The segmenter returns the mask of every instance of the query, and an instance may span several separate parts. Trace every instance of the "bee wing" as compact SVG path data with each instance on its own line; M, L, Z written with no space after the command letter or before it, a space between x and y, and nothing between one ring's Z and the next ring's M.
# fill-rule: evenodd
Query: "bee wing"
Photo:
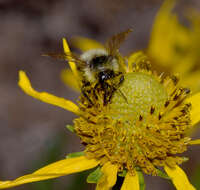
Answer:
M68 53L51 53L43 54L43 56L47 56L58 59L65 60L66 62L66 60L70 62L74 62L76 63L78 67L83 67L87 64L79 58L79 56L71 52Z
M132 32L132 29L127 29L126 31L119 33L113 36L106 42L105 46L110 55L116 55L120 46L124 41L129 33Z

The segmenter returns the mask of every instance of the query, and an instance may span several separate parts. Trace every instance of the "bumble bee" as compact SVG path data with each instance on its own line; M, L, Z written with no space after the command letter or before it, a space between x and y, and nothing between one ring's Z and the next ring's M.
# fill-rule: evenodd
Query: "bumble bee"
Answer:
M92 49L85 52L82 55L78 56L73 53L65 54L67 53L59 54L46 54L49 56L75 62L77 64L77 68L80 74L81 78L81 91L83 96L87 99L90 106L94 104L94 100L91 100L90 96L92 92L94 97L98 98L98 94L99 92L103 93L103 101L104 105L108 104L111 100L113 93L118 89L119 85L123 82L124 78L123 72L124 73L121 63L125 61L123 57L119 54L119 48L121 44L125 39L128 33L131 32L131 28L125 31L115 35L110 38L106 43L104 49Z

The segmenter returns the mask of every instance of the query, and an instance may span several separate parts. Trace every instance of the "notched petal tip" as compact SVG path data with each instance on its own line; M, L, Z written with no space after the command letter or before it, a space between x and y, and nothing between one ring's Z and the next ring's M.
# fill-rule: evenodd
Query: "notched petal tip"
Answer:
M23 86L25 85L28 86L26 85L30 86L30 82L25 72L21 70L19 72L19 81L18 82L19 86Z
M31 83L29 79L24 71L20 70L19 73L19 79L18 84L23 91L28 94L33 94L30 96L35 96L36 94L32 87Z

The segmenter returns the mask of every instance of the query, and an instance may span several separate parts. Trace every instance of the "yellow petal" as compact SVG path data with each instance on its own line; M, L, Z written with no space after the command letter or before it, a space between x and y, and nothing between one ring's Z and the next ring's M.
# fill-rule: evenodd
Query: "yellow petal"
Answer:
M34 173L23 176L11 181L0 181L0 189L3 189L12 187L20 185L37 181L47 180L48 179L55 178L66 175L74 173L79 172L90 169L95 167L100 163L93 159L88 160L85 156L81 156L81 157L72 158L61 160L59 161L46 166L34 172Z
M61 78L64 83L69 86L76 91L79 91L80 93L80 88L78 83L77 80L74 80L74 76L71 70L69 69L66 69L62 70L61 74Z
M74 39L73 37L72 43L74 47L79 49L84 52L85 51L87 51L91 49L104 49L104 46L100 43L94 40L87 38L79 37L75 37Z
M121 188L121 190L134 190L132 189L136 190L140 190L139 181L138 173L136 171L134 176L132 175L128 172L125 177L123 184Z
M96 190L109 190L115 185L117 178L118 167L117 166L112 164L109 162L105 164L104 164L101 170L103 174L103 175L100 179L97 185Z
M200 143L200 139L196 139L198 140L193 140L188 143L191 145L199 145Z
M191 112L191 119L192 125L194 125L200 121L200 92L186 99L187 104L188 103L191 103L192 104L192 108L190 114Z
M54 105L62 108L72 112L78 115L80 115L80 111L78 106L72 102L63 98L54 96L54 95L49 94L45 92L38 92L33 89L29 80L27 76L24 71L20 71L19 74L19 80L18 84L25 93L37 99L46 103Z
M172 15L171 11L174 6L174 1L170 0L168 0L164 2L164 3L157 14L156 18L155 19L152 31L149 45L148 50L148 54L155 59L161 62L161 64L165 64L169 61L169 57L167 56L171 55L171 45L172 37L171 33L173 32L173 25L175 21L174 15ZM166 44L164 46L164 48L162 44ZM162 46L162 52L160 49Z
M79 77L76 65L74 62L70 61L68 62L71 69L73 73L76 78L74 78L78 81L79 81ZM64 51L66 54L70 53L70 50L66 39L64 37L63 39L63 47Z
M175 168L171 168L167 166L164 167L165 170L168 175L171 179L177 190L195 190L195 189L189 181L186 175L182 169L178 166L176 164Z
M150 41L148 49L148 55L161 65L163 66L170 67L177 67L178 64L182 66L180 68L185 70L187 66L186 64L181 64L182 59L183 55L181 53L181 58L180 55L176 49L176 44L178 44L178 48L186 50L185 49L185 47L189 47L190 39L190 37L188 37L188 29L181 25L177 19L177 15L172 12L173 7L174 8L176 0L166 0L163 4L158 13L155 19L150 39Z

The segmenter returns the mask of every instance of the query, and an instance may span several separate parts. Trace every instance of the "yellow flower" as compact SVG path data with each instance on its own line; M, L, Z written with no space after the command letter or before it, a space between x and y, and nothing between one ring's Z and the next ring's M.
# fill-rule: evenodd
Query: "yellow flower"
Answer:
M158 168L162 167L168 176L172 181L178 190L194 190L185 173L179 166L182 162L186 161L186 157L181 157L180 153L186 152L188 145L199 144L200 140L192 140L187 135L187 131L200 120L200 92L189 97L189 90L178 85L178 79L174 76L170 76L158 75L150 70L150 64L145 56L140 52L132 54L129 58L126 66L126 61L122 62L124 70L124 81L112 95L112 101L105 105L104 98L104 91L100 89L90 88L89 100L82 92L80 96L79 106L70 101L44 92L38 92L32 88L30 81L24 71L19 71L19 85L25 93L41 101L58 106L74 113L79 117L74 120L74 126L73 131L80 137L81 141L85 146L84 154L71 158L67 158L49 165L38 170L31 174L26 175L10 181L0 181L0 189L12 187L27 183L54 178L93 168L99 166L88 178L88 182L93 180L97 182L96 190L109 190L115 185L118 175L125 177L121 190L139 190L141 185L141 172L152 175L157 175L161 172ZM74 61L68 61L77 87L81 88L81 77ZM70 54L69 46L64 38L63 40L64 50L66 55ZM88 49L84 43L84 51Z
M173 73L179 73L182 79L181 84L190 86L191 90L197 92L200 88L200 55L199 51L200 47L200 35L199 37L200 29L200 14L194 11L189 11L190 17L190 25L191 26L187 27L181 24L176 13L172 12L175 5L176 0L166 0L163 4L158 13L154 21L152 32L150 37L150 41L148 47L146 51L148 55L154 62L157 66L169 71Z

